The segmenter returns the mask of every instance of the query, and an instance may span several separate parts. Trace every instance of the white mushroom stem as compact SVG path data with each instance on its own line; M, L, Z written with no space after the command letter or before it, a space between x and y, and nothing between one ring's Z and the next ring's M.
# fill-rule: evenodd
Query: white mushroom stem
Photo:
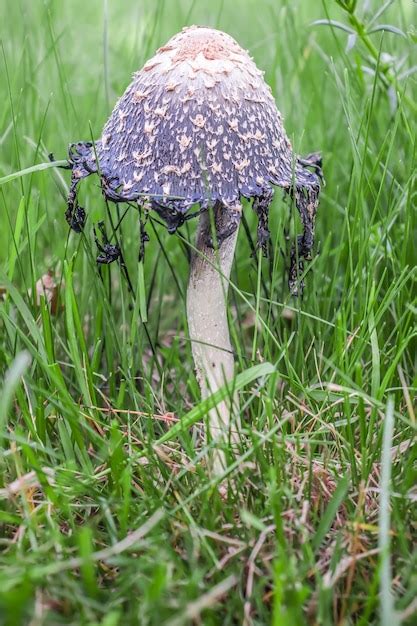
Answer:
M202 397L206 398L233 379L234 373L234 358L230 339L227 315L227 298L230 276L238 233L238 227L216 250L207 245L212 230L209 212L204 212L200 219L196 245L198 252L193 253L187 295L187 316L192 349L198 381L201 387ZM230 396L210 410L208 418L211 438L215 442L212 457L211 468L214 475L220 475L226 467L225 454L222 448L227 441L237 442L238 438L239 413L237 395L231 392ZM222 222L228 219L227 212L218 207L215 217L216 227L219 233L223 226Z

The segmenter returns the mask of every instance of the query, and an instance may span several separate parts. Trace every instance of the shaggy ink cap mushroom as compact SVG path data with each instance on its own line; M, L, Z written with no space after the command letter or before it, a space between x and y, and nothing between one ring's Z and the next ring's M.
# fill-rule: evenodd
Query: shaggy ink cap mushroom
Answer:
M192 26L184 29L169 40L134 76L133 80L117 103L103 130L102 136L94 145L82 142L70 145L69 158L72 178L66 215L68 224L79 233L85 225L85 212L77 203L76 188L80 180L94 173L99 173L105 198L115 202L136 201L140 206L153 209L162 217L171 234L194 214L189 213L190 206L198 203L201 212L212 206L222 210L222 227L217 229L216 238L219 245L237 229L240 221L243 198L253 199L253 207L258 216L258 244L266 252L268 237L268 212L275 186L281 187L293 198L301 216L303 234L298 237L298 246L292 249L289 282L291 292L296 295L304 287L298 277L303 270L302 260L310 258L314 237L314 226L321 180L320 158L315 154L303 159L294 155L270 89L250 56L228 34L209 28Z
M275 186L283 188L293 199L300 212L303 229L291 254L289 285L293 295L302 290L303 258L309 258L313 246L314 226L321 180L320 159L315 155L302 159L294 155L270 90L250 56L227 34L208 28L191 27L174 36L135 76L105 125L101 139L94 143L77 143L70 146L69 167L73 170L66 218L74 230L81 231L85 223L85 211L78 205L76 194L78 182L93 173L99 173L104 197L115 202L136 202L140 208L155 210L165 221L171 234L189 217L200 214L196 245L191 261L186 305L189 334L197 376L203 398L207 398L226 384L230 394L208 411L208 428L215 445L212 455L211 469L216 476L222 474L229 454L239 443L240 410L238 396L233 390L235 364L228 326L227 294L242 210L242 198L253 199L253 207L258 216L258 245L266 252L269 235L268 214ZM97 262L106 263L121 258L119 249L106 238L104 227L99 225L103 243L96 238L100 253ZM140 259L147 238L141 221ZM197 213L188 211L195 203L201 207ZM218 243L213 247L212 234Z

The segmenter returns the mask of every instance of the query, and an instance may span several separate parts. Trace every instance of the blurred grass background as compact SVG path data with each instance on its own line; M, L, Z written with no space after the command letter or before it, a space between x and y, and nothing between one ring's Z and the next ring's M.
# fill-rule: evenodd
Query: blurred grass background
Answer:
M248 206L245 215L248 228L241 228L230 294L230 317L238 370L241 374L243 435L238 457L229 452L228 491L223 497L205 470L207 451L200 436L205 412L195 380L185 318L188 253L196 225L189 222L179 236L169 236L157 222L151 222L144 270L145 292L138 269L138 219L129 211L120 230L123 253L135 293L130 295L121 267L97 268L92 226L100 219L110 222L97 182L91 178L81 186L80 199L89 216L84 235L69 234L64 215L69 174L56 168L0 183L0 467L0 624L246 624L412 624L415 617L415 489L416 295L416 4L408 0L388 2L319 0L126 1L57 1L0 0L2 20L0 62L0 178L47 160L49 152L65 160L69 142L97 138L115 102L145 60L184 24L205 24L228 32L250 51L271 87L297 152L322 151L326 181L318 214L316 249L303 301L291 300L286 283L290 244L300 227L297 214L276 194L271 214L272 255L260 264L250 253L257 223ZM198 425L154 445L179 417ZM43 299L39 280L49 272L50 287ZM146 298L148 322L139 319ZM255 381L244 372L257 365ZM312 24L330 18L337 24Z

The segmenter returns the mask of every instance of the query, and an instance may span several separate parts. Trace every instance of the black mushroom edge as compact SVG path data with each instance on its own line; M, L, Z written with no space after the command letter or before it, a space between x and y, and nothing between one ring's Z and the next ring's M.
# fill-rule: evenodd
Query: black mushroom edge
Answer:
M258 217L258 245L266 255L269 232L268 224L269 208L273 194L273 186L281 186L292 198L300 214L304 232L297 237L297 246L292 246L288 282L291 295L302 295L304 284L298 277L304 272L303 260L311 260L311 254L314 242L314 231L321 184L323 183L322 160L319 153L313 153L304 158L298 157L293 167L293 171L288 174L288 183L284 185L271 180L270 185L259 194L252 196L242 196L248 198L253 197L253 207ZM124 192L118 178L99 171L102 191L106 199L116 203L136 201L152 208L164 221L171 235L186 221L212 206L223 203L220 198L201 197L182 198L139 193L132 189ZM95 155L95 148L91 142L70 143L69 150L68 169L72 170L71 181L65 216L68 223L75 232L79 233L84 229L86 218L85 210L77 203L77 186L81 180L98 171ZM234 210L230 208L230 220L226 229L216 235L219 244L233 233L239 224L240 215L234 215ZM200 210L191 214L186 213L193 204L199 204ZM116 260L117 256L109 261ZM103 262L103 257L98 261Z

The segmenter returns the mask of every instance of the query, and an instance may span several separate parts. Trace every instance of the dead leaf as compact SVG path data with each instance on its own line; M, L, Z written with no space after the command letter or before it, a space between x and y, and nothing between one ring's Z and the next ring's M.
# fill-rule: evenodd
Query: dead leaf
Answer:
M34 489L40 489L41 485L36 472L32 470L28 473L21 476L12 482L8 484L2 489L0 489L0 497L8 498L13 497L22 492L27 492ZM42 469L45 479L50 485L54 485L54 469L47 467L43 467Z

